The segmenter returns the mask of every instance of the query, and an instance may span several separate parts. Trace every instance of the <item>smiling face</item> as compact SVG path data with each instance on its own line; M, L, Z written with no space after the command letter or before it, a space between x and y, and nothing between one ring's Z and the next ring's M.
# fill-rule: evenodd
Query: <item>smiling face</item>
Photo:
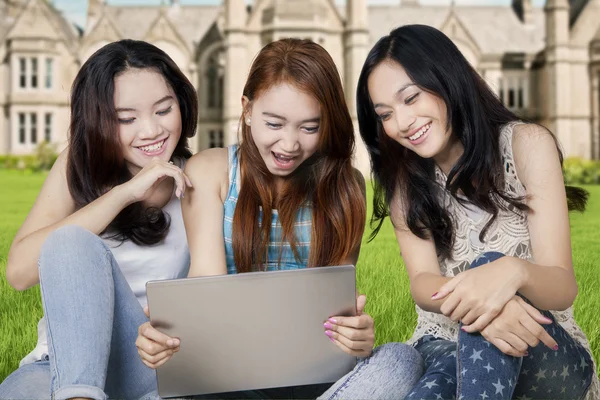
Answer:
M269 171L277 177L283 178L289 175L317 151L320 132L319 132L321 116L320 105L315 98L286 83L282 83L273 86L261 94L251 102L244 96L243 101L243 106L246 111L244 115L244 121L250 128L253 139Z
M114 78L114 102L118 117L118 131L122 152L130 170L134 175L138 172L155 157L168 162L176 147L181 135L182 126L181 115L176 95L161 74L149 69L130 69Z
M387 136L424 158L434 158L439 165L455 162L462 150L462 146L459 141L454 139L450 128L446 130L447 122L447 111L445 103L441 98L422 89L413 82L401 65L393 61L384 61L374 68L368 79L368 88L375 112L381 121Z

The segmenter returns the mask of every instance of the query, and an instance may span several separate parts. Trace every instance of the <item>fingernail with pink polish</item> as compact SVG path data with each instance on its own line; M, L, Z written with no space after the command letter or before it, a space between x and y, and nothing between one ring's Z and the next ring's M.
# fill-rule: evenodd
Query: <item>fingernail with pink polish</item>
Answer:
M524 354L524 356L528 356L530 354L526 351Z
M328 321L335 324L338 322L333 318L329 318Z
M334 336L332 335L334 334L330 331L325 331L325 334L330 337Z
M435 292L432 296L432 299L436 297L437 296L439 292Z
M553 350L557 351L559 348L558 344L556 344L553 348Z
M330 340L335 343L335 341L333 337L329 337Z
M333 327L330 323L326 322L324 324L324 328L327 329L332 329Z

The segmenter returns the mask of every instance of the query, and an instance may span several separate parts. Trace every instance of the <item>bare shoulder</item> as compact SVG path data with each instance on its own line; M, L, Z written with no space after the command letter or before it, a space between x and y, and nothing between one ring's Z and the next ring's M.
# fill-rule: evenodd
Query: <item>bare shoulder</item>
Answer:
M556 150L557 146L557 142L553 134L543 126L535 124L519 124L514 127L513 132L513 140L512 142L514 155L535 155L533 154L527 154L536 152L540 150Z
M187 162L184 171L192 183L194 187L212 188L217 189L222 193L222 188L226 188L228 183L228 148L212 148L200 152L192 156Z
M553 171L560 168L558 142L552 133L544 127L536 124L521 124L514 127L512 144L513 156L517 173L521 181L528 181L533 172L537 175L545 170L546 172Z
M223 177L227 177L228 161L228 148L213 148L204 150L192 156L187 162L185 168L185 173L190 177L206 178Z

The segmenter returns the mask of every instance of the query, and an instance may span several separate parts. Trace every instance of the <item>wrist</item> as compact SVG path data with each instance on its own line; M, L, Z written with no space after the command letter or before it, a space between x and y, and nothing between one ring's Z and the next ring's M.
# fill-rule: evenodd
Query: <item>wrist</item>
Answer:
M526 286L529 280L529 276L528 261L521 259L517 257L512 257L511 264L513 267L513 273L515 277L517 286L517 291L521 290L522 288Z
M131 194L123 184L114 187L107 193L113 200L117 202L118 206L122 209L126 207L135 202L135 200Z

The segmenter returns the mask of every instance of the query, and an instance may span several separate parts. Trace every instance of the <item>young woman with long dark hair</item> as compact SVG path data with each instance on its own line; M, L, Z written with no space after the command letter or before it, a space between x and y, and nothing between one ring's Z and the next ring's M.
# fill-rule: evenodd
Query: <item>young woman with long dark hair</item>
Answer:
M225 149L210 149L192 157L185 168L194 186L182 204L191 253L190 277L282 269L294 269L357 263L366 213L364 178L351 165L354 143L353 125L345 102L340 78L334 63L323 47L308 40L282 39L264 47L253 62L242 96L241 143ZM329 389L323 398L397 398L389 388L394 386L397 393L406 394L421 374L421 357L409 346L397 343L382 346L373 352L374 334L373 319L364 312L366 296L358 296L356 317L334 317L325 323L324 332L342 351L366 360L347 376ZM145 363L153 368L163 365L179 347L179 339L166 337L147 323L140 327L138 347ZM309 398L327 389L321 385L310 392L291 387L289 391L259 392L258 397ZM382 364L409 365L390 376L362 375L362 366L367 363L376 366Z
M368 56L359 79L357 97L360 131L371 157L375 192L373 221L376 225L375 235L387 215L391 218L410 280L412 295L417 305L418 323L411 341L424 357L426 372L407 399L450 399L498 399L519 398L542 399L578 399L584 397L593 381L589 396L594 399L600 396L588 341L574 320L571 307L578 291L572 264L568 209L584 210L587 193L579 188L565 187L561 170L562 156L554 136L542 126L522 122L504 106L451 41L440 31L424 25L408 25L396 29L378 41Z
M71 96L71 121L69 143L52 168L33 207L12 243L8 258L6 273L9 284L21 291L40 283L44 316L38 326L38 345L21 363L20 367L0 385L0 398L12 399L121 398L139 398L156 390L155 372L143 364L137 355L135 341L138 326L147 320L142 309L146 302L145 283L149 280L185 277L189 267L189 255L179 199L191 184L181 169L191 154L187 147L188 138L195 134L198 108L195 89L168 55L153 45L140 41L124 40L103 46L85 62L74 81Z

